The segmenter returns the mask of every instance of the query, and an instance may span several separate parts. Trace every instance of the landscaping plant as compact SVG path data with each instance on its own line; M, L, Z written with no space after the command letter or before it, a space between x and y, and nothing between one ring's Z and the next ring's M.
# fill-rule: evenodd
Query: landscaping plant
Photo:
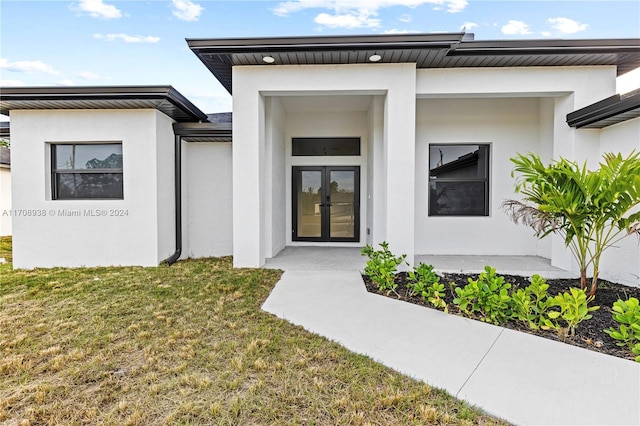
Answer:
M587 306L595 298L592 296L587 297L584 290L576 288L570 288L570 293L564 292L553 297L551 302L553 307L559 307L559 311L552 310L548 314L550 319L556 319L560 318L566 322L569 336L574 336L578 324L585 320L592 318L591 312L599 309L599 306Z
M439 282L440 278L433 269L433 265L428 265L421 262L418 266L414 267L413 271L408 272L407 284L408 291L410 296L419 295L424 301L429 303L436 308L440 308L447 312L447 305L443 298L444 296L444 285Z
M397 283L395 283L395 278L398 266L405 262L407 255L395 256L389 249L389 245L385 240L380 244L381 250L375 250L372 246L368 245L361 249L361 254L367 256L369 260L367 261L364 272L377 287L379 291L383 291L387 293L394 292L397 287Z
M593 274L589 295L594 297L597 287L600 259L603 252L628 235L635 234L640 236L640 212L634 209L640 205L640 153L634 152L624 159L621 154L605 154L598 170L592 171L587 169L586 163L581 166L563 158L545 167L536 154L520 155L510 160L515 164L514 172L521 174L516 183L516 191L524 194L524 200L507 200L502 205L514 222L526 224L534 229L537 237L542 238L552 233L562 236L565 244L571 251L580 268L580 283L582 290L587 288L587 269L592 266Z
M513 313L513 302L509 292L511 284L505 282L503 277L496 275L496 270L487 265L479 276L478 280L468 279L468 284L464 287L457 287L454 289L457 296L452 303L457 305L462 313L471 316L478 313L481 321L490 322L497 325L502 324L512 317Z
M513 292L512 297L513 301L514 317L528 325L532 329L536 330L541 329L545 330L558 328L557 326L551 319L548 314L552 304L552 298L546 293L549 287L544 278L537 274L531 277L531 284L524 288Z
M618 341L616 344L621 347L628 346L633 353L639 355L636 359L640 363L640 304L637 298L632 297L625 301L620 299L614 303L612 309L613 319L619 324L618 328L611 327L604 331L614 339Z

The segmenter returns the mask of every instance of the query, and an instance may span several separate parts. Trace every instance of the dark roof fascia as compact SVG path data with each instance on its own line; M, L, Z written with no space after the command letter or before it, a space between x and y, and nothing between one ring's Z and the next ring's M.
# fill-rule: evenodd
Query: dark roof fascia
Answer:
M482 56L497 55L547 54L587 54L610 53L640 53L640 39L593 39L549 40L533 39L531 40L504 40L482 41L476 40L464 41L447 55L452 56L467 56L478 55Z
M611 120L599 124L599 122L613 118L634 110L638 110L636 117L640 115L640 89L623 95L617 94L568 114L566 118L567 123L570 127L581 128L587 127L592 128L601 128L634 118L632 115L622 117L618 120Z
M207 121L207 115L200 110L179 92L171 86L77 86L73 87L61 86L54 87L12 87L0 88L0 101L31 101L62 100L66 101L79 100L91 100L95 101L104 100L166 100L172 104L194 120L201 121ZM6 114L9 110L3 109L2 113Z
M188 45L194 52L211 53L241 53L250 52L299 51L308 51L321 50L325 51L340 50L364 50L373 48L388 49L403 49L421 47L443 48L462 41L466 33L441 33L439 34L370 35L350 36L321 36L299 37L259 38L186 39Z

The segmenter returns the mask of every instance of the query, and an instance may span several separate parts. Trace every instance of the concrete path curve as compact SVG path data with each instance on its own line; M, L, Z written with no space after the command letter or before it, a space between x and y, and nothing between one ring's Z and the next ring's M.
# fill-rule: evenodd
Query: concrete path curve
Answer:
M640 425L640 364L515 331L444 313L431 309L368 293L357 270L313 269L311 265L286 270L263 306L263 310L339 343L350 350L367 356L393 369L434 386L447 390L451 394L509 422L526 425Z

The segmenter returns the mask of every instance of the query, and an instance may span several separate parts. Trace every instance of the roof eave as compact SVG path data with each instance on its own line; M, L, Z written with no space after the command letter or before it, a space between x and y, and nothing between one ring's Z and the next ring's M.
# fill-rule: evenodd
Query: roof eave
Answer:
M26 101L67 101L72 102L76 100L108 101L131 100L150 100L167 101L173 105L194 121L207 121L207 115L171 86L78 86L68 87L52 86L50 87L14 87L0 88L0 104L5 105L0 109L1 113L6 114L12 109L16 108L7 107L11 102ZM71 106L69 109L78 109Z
M618 94L575 111L566 115L566 123L571 127L580 128L602 128L640 116L640 89L625 95ZM620 119L613 119L618 116Z

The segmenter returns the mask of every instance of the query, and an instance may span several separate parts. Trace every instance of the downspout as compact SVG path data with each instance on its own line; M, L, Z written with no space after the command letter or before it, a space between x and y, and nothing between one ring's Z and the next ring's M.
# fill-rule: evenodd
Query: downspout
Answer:
M174 157L175 161L174 171L175 175L174 179L175 191L175 252L168 258L164 262L169 266L175 263L181 255L182 249L182 225L181 180L181 147L182 137L176 134L175 137L175 153Z

